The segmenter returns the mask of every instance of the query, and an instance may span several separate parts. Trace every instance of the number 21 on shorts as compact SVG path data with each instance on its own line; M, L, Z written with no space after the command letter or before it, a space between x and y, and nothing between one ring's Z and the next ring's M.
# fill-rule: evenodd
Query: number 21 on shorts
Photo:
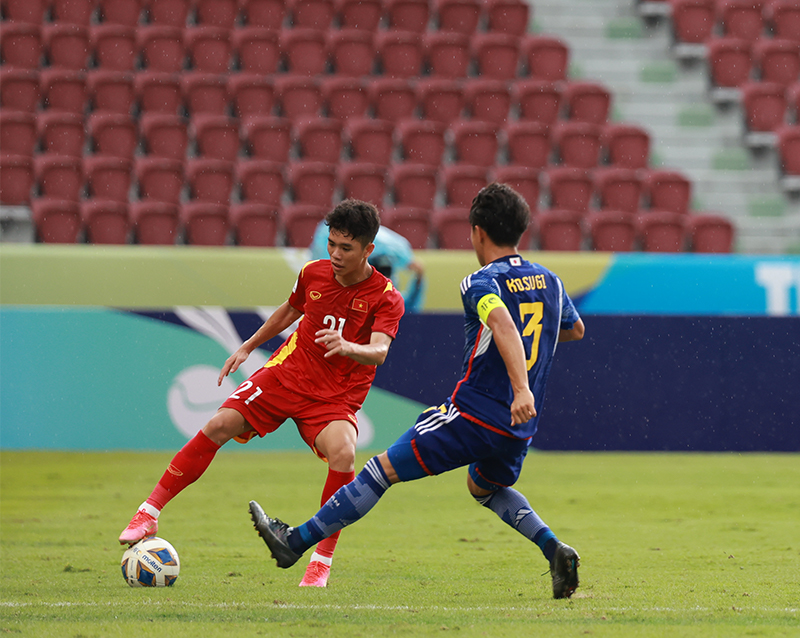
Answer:
M248 380L243 382L229 398L239 400L243 399L241 395L251 389L254 385L252 381ZM244 400L244 404L248 405L257 397L262 393L262 390L259 386L255 386L255 391Z

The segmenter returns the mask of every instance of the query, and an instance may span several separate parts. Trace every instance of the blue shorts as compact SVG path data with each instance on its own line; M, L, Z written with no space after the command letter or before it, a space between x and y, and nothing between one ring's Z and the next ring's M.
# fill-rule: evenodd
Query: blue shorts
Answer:
M387 451L389 460L401 481L410 481L430 475L435 475L468 465L470 475L475 483L483 489L493 490L512 485L517 481L528 449L528 439L519 439L508 437L476 424L463 417L449 399L442 406L430 408L419 416L415 425L397 440Z

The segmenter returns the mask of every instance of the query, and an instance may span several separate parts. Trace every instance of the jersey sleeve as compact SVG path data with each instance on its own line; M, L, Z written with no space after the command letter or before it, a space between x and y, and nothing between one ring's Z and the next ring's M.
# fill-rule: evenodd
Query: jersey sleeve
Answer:
M480 271L466 277L461 284L462 299L465 311L480 316L478 306L482 299L488 295L496 295L502 298L499 283L492 277L484 274Z
M393 339L395 338L399 328L399 322L403 315L405 308L403 299L401 295L394 287L391 282L387 282L387 287L383 292L381 296L381 302L376 313L372 328L372 332L380 332L388 335Z
M306 295L305 295L307 276L308 275L307 270L311 264L317 263L314 261L306 263L301 270L296 281L288 300L290 305L299 312L305 314L305 305Z

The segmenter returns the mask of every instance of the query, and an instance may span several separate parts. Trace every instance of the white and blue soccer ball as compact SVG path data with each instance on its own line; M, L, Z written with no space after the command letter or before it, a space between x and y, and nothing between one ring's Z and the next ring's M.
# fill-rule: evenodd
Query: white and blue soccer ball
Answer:
M164 539L157 537L148 537L131 546L124 552L121 563L122 576L131 587L157 587L172 586L178 577L180 569L180 559L174 547Z

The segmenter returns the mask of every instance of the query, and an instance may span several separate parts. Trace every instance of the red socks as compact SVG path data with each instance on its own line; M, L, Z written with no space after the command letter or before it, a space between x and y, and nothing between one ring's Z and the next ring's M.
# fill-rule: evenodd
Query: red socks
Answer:
M323 506L334 493L340 488L349 483L356 477L354 471L346 472L340 472L329 469L327 479L322 493L321 504ZM337 532L322 541L315 547L315 553L327 558L332 558L340 533L341 532Z
M171 499L196 480L203 474L213 459L220 446L210 440L201 430L177 453L146 502L160 511Z

